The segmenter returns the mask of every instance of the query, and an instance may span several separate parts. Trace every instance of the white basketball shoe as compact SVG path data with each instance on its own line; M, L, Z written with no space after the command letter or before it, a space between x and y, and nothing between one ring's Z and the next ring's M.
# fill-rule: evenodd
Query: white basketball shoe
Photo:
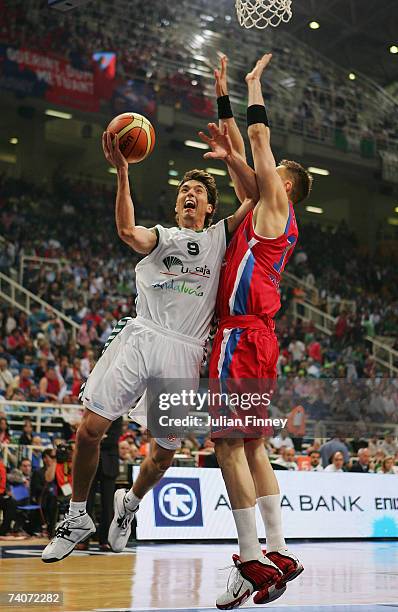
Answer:
M109 529L108 537L108 541L111 547L114 552L122 552L126 546L131 532L131 524L138 509L138 505L134 510L130 510L126 505L125 497L127 492L125 489L119 489L115 491L114 500L114 516Z
M65 519L60 523L56 529L55 536L45 548L42 553L42 561L46 563L50 563L59 561L71 554L77 544L95 533L96 529L95 525L90 516L86 513L75 516L66 515Z

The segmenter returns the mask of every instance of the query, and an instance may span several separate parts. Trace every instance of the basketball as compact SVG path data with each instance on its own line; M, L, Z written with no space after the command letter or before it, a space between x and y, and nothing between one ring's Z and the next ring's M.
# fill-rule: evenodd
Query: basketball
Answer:
M120 149L126 159L130 163L139 163L148 157L153 150L155 143L155 132L153 126L147 118L137 113L124 113L115 117L108 125L107 130L114 134L118 135Z

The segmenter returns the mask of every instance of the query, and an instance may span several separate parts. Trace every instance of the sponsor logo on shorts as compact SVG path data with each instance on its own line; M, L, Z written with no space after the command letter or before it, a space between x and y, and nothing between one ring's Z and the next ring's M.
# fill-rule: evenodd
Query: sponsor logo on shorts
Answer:
M199 478L163 478L159 484L153 490L155 514L155 525L161 527L172 527L203 526L202 505Z

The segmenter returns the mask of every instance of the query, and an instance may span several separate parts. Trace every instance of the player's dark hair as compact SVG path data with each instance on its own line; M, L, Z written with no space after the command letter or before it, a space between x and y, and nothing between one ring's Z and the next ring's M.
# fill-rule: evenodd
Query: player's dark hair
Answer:
M177 194L178 194L183 184L191 180L195 180L202 183L206 189L208 197L208 201L213 207L211 213L207 213L205 220L205 228L210 226L218 204L218 191L214 177L206 171L197 169L192 169L194 170L187 171L180 182L177 188Z
M308 196L311 190L313 182L313 177L304 167L297 162L285 159L280 162L280 165L286 168L293 183L293 187L291 193L291 199L294 204L304 201Z

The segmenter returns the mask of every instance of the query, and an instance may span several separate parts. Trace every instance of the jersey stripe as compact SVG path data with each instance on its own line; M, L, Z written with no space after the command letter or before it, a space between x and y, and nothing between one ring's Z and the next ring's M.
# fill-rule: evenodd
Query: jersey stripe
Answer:
M251 248L260 241L253 238L248 242L249 248L246 252L238 268L234 286L229 302L230 314L235 315L247 314L247 305L250 285L255 263L255 259L251 251Z
M218 368L219 376L222 379L228 378L230 365L241 335L244 329L239 328L235 328L231 330L226 330L227 332L224 337L222 343Z

